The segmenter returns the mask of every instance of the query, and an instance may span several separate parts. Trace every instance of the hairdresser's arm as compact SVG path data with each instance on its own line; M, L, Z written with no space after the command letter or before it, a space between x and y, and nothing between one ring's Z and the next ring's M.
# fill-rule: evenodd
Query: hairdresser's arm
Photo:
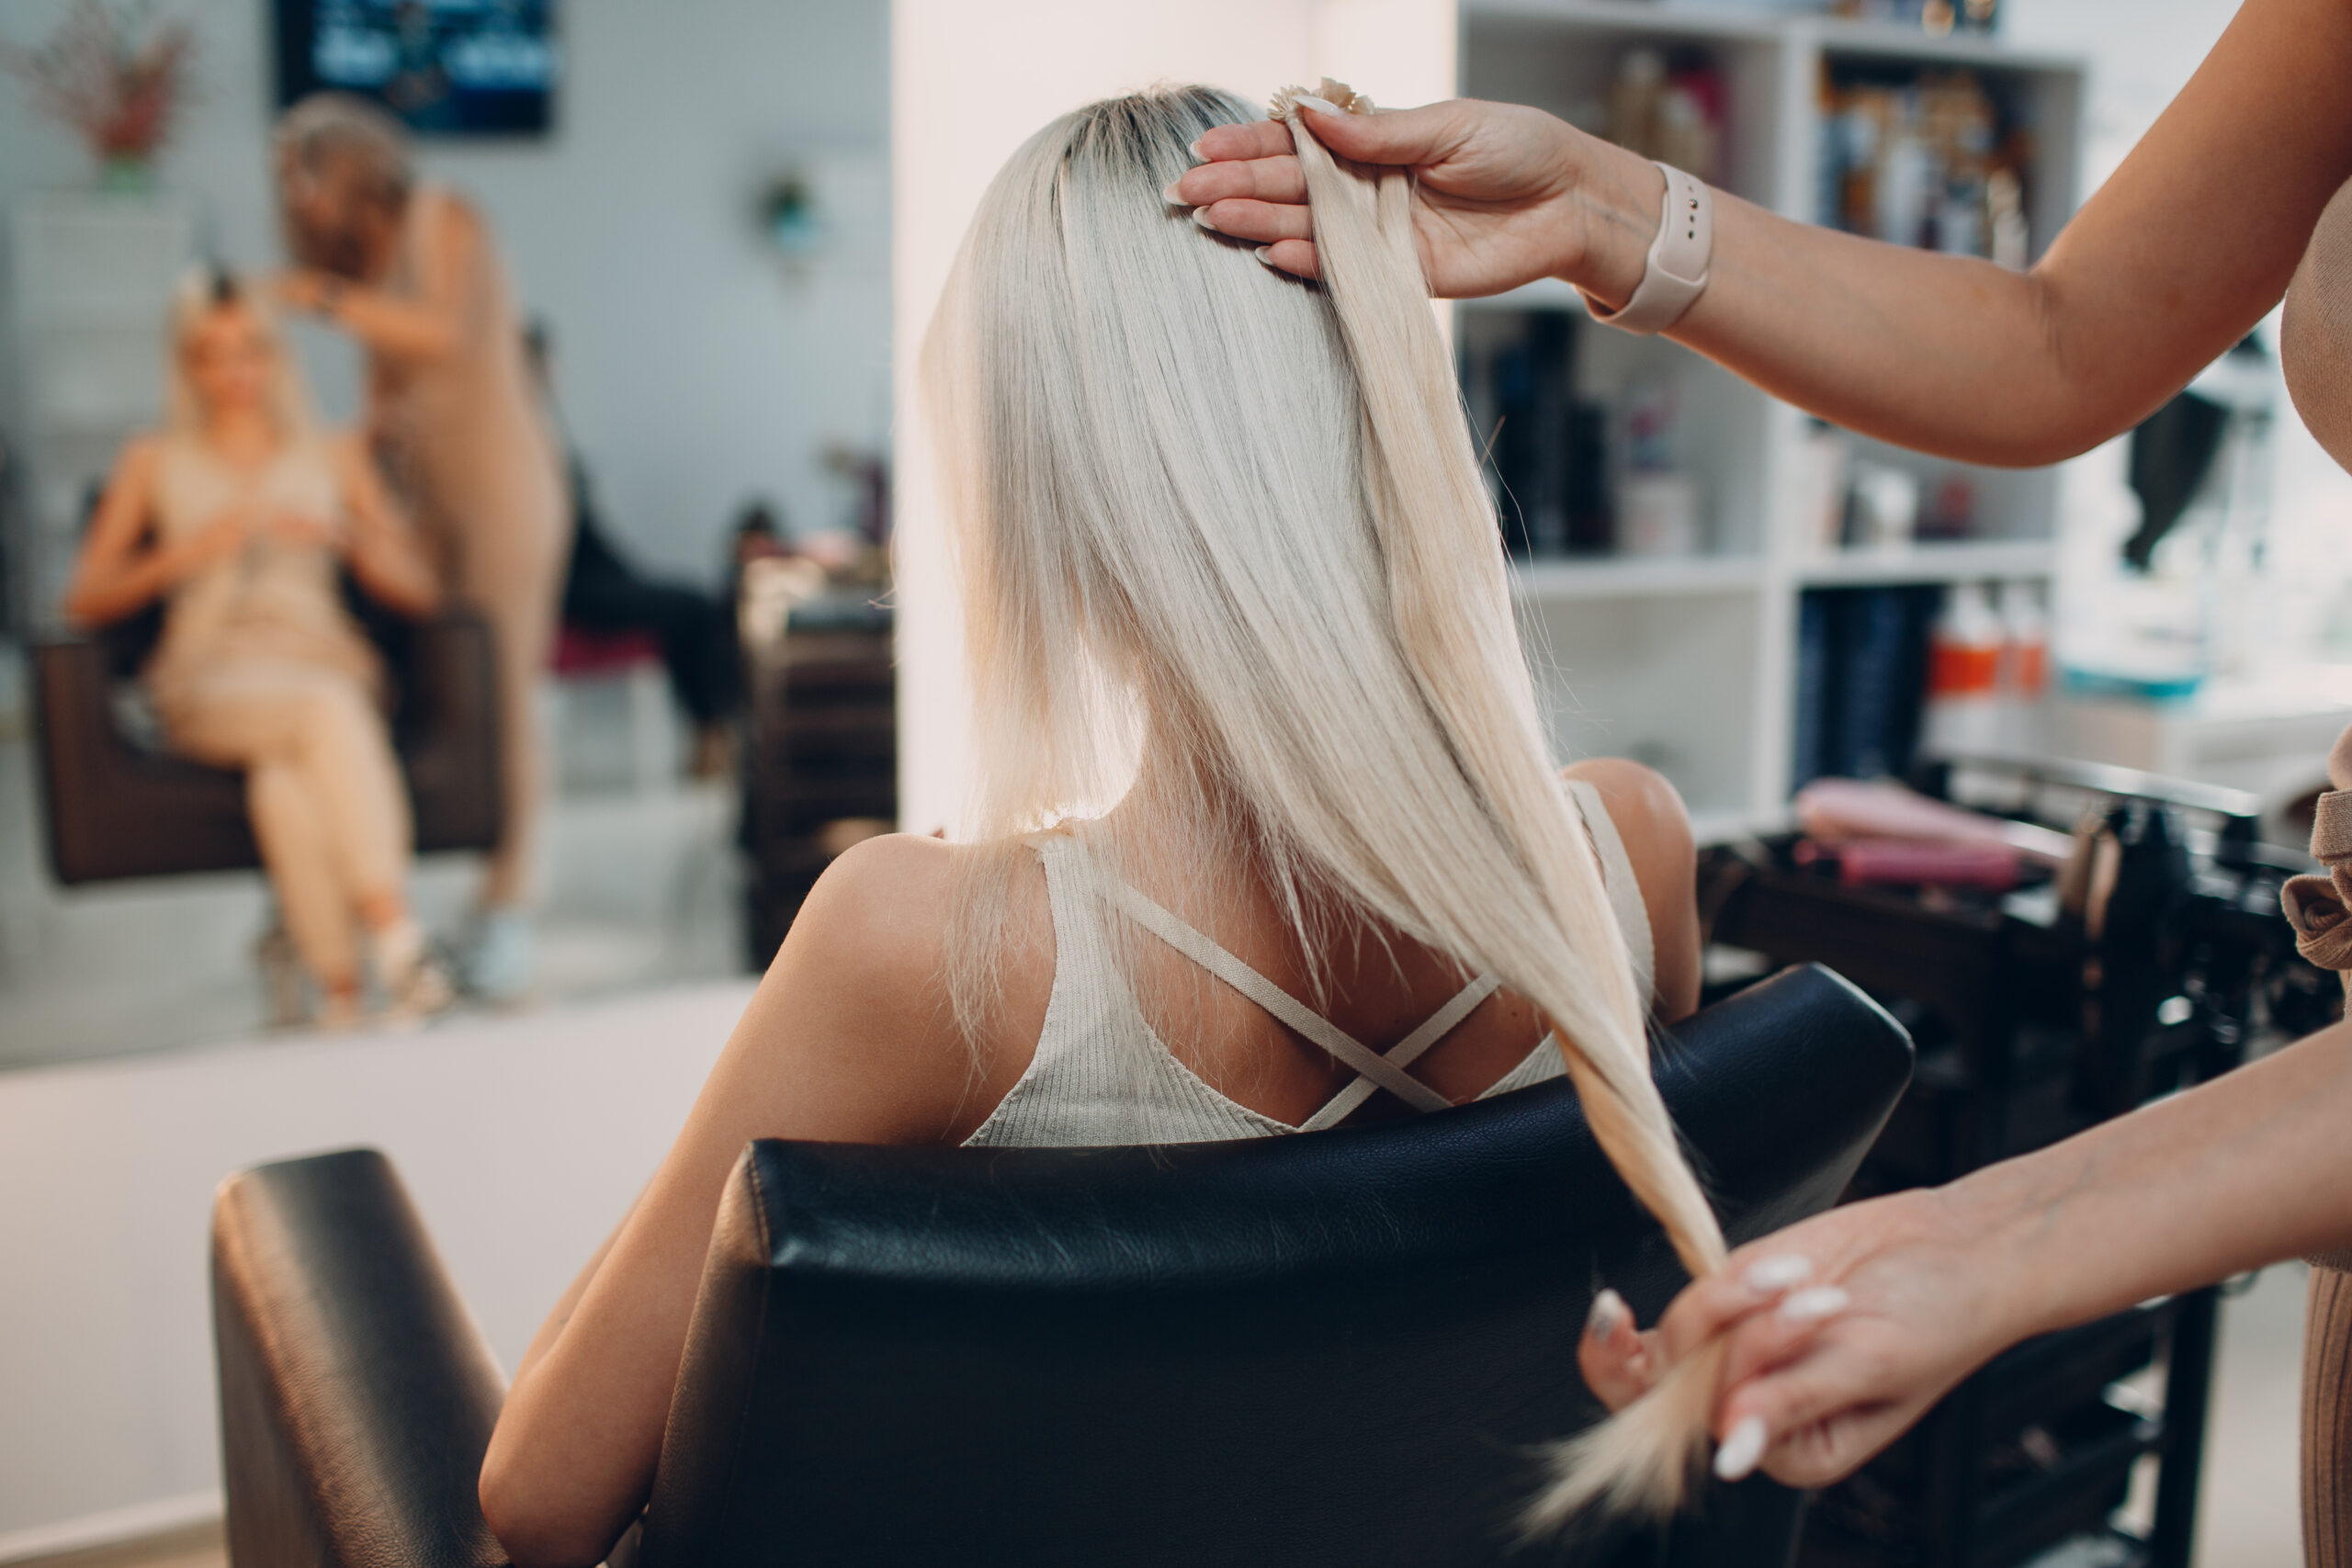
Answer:
M1962 459L2022 466L2066 457L2131 427L2256 323L2280 298L2322 209L2352 168L2352 8L2336 0L2249 0L2188 87L2029 274L1856 238L1788 220L1719 192L1710 286L1672 335L1782 398L1865 434ZM1384 117L1312 115L1312 129L1335 152L1364 161L1414 164L1421 179L1421 244L1433 291L1452 298L1490 293L1546 275L1566 277L1613 308L1630 297L1658 221L1663 180L1646 163L1534 111L1463 100ZM1263 124L1210 130L1199 150L1214 162L1188 173L1178 187L1222 232L1272 245L1272 264L1310 276L1315 268L1301 182L1281 126Z
M290 308L314 313L353 336L377 355L411 363L428 363L447 356L460 345L470 302L464 298L465 280L479 270L470 265L476 248L489 243L477 216L455 198L435 191L411 199L438 203L424 227L413 297L352 283L312 270L280 274L275 290Z
M373 598L401 614L413 617L428 615L439 603L441 586L413 532L387 494L371 457L356 435L342 437L334 445L335 462L350 528L345 557L361 587Z
M819 882L716 1066L672 1150L628 1217L557 1305L519 1368L489 1447L479 1489L485 1517L519 1568L596 1563L641 1509L650 1491L691 1314L725 1179L746 1143L759 1137L870 1143L950 1142L995 1084L975 1082L971 1058L949 1026L938 983L942 908L953 849L930 840L897 835L865 841L836 861Z
M1638 1393L1653 1371L1728 1326L1733 1346L1712 1429L1726 1441L1744 1422L1760 1422L1763 1470L1792 1485L1820 1486L1849 1473L1893 1440L1951 1387L2001 1349L2022 1339L2290 1258L2352 1243L2352 1027L2337 1025L2248 1066L2035 1154L1992 1166L1951 1184L1838 1209L1741 1248L1721 1272L1682 1292L1654 1336L1637 1337L1622 1322L1581 1348L1580 1359L1597 1393L1614 1406ZM1841 1290L1848 1299L1812 1297L1817 1314L1792 1324L1743 1280L1760 1258L1804 1258L1815 1282Z
M248 521L242 511L226 511L205 527L169 544L142 544L152 517L155 471L160 452L153 441L142 438L130 443L119 457L85 536L62 605L69 620L85 626L103 625L136 613L169 591L187 575L241 548L248 535Z

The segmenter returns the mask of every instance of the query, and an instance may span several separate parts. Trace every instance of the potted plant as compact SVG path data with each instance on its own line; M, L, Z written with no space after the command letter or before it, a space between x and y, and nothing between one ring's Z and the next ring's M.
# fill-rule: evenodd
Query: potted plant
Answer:
M97 161L102 189L141 192L152 187L153 166L190 96L189 78L194 39L191 28L182 21L155 19L151 5L133 5L118 14L100 0L77 0L48 40L36 50L0 46L0 62L30 87L36 111L81 136Z

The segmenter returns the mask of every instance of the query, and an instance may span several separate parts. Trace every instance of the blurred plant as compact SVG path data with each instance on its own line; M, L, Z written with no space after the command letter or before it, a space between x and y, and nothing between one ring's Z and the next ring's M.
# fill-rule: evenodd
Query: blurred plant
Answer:
M76 0L48 40L35 51L0 43L0 62L30 87L38 112L81 136L93 152L108 168L150 164L165 145L190 95L190 73L195 40L192 28L183 21L157 19L146 0L115 12L100 0Z

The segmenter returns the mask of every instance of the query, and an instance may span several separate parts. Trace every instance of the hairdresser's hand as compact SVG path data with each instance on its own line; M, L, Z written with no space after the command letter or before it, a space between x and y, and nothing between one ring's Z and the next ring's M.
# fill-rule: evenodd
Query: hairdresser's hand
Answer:
M1464 99L1371 116L1304 111L1311 130L1334 154L1359 162L1408 166L1417 175L1417 234L1430 292L1440 299L1493 295L1539 278L1558 276L1585 288L1611 307L1622 304L1639 282L1648 244L1657 226L1662 178L1651 164L1528 107ZM1219 232L1261 243L1268 264L1305 277L1318 276L1303 178L1286 125L1267 121L1211 129L1195 146L1205 162L1187 173L1173 189Z
M266 286L268 293L287 310L311 315L330 315L351 288L345 280L321 269L301 268L279 271L270 277Z
M180 581L239 553L252 537L255 528L251 512L241 504L223 508L199 528L166 547L167 562L166 576L173 582Z
M280 512L271 515L264 525L267 536L276 544L293 549L321 549L341 554L342 540L325 521L311 514L295 512Z
M1916 1191L1844 1207L1772 1235L1735 1252L1723 1271L1683 1291L1651 1334L1635 1334L1626 1313L1599 1307L1579 1348L1579 1364L1598 1398L1616 1409L1646 1390L1664 1368L1720 1334L1729 1336L1730 1351L1711 1427L1718 1441L1718 1473L1736 1480L1758 1468L1790 1486L1818 1487L1842 1478L1882 1450L1974 1368L2020 1336L2016 1304L2028 1292L2001 1273L2000 1248L1985 1245L1992 1228L1970 1221L1945 1191Z

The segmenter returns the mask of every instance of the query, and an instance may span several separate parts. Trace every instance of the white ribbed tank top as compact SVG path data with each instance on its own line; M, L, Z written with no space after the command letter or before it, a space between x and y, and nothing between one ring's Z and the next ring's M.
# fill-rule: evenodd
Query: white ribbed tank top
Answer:
M1401 1073L1403 1067L1458 1023L1497 987L1493 976L1479 976L1384 1056L1354 1042L1203 935L1096 864L1076 837L1057 834L1036 845L1046 880L1056 945L1056 968L1047 1010L1032 1064L965 1145L1078 1146L1213 1141L1283 1134L1333 1126L1370 1096L1378 1082L1423 1110L1443 1108L1442 1099ZM1210 1086L1177 1058L1147 1021L1114 956L1106 928L1111 904L1360 1072L1358 1078L1305 1122L1295 1126L1241 1105ZM1636 981L1645 1004L1654 994L1654 948L1645 906L1621 838L1595 788L1580 781L1566 782L1598 851L1609 898L1632 954ZM1549 1036L1478 1098L1491 1098L1559 1076L1566 1069Z

